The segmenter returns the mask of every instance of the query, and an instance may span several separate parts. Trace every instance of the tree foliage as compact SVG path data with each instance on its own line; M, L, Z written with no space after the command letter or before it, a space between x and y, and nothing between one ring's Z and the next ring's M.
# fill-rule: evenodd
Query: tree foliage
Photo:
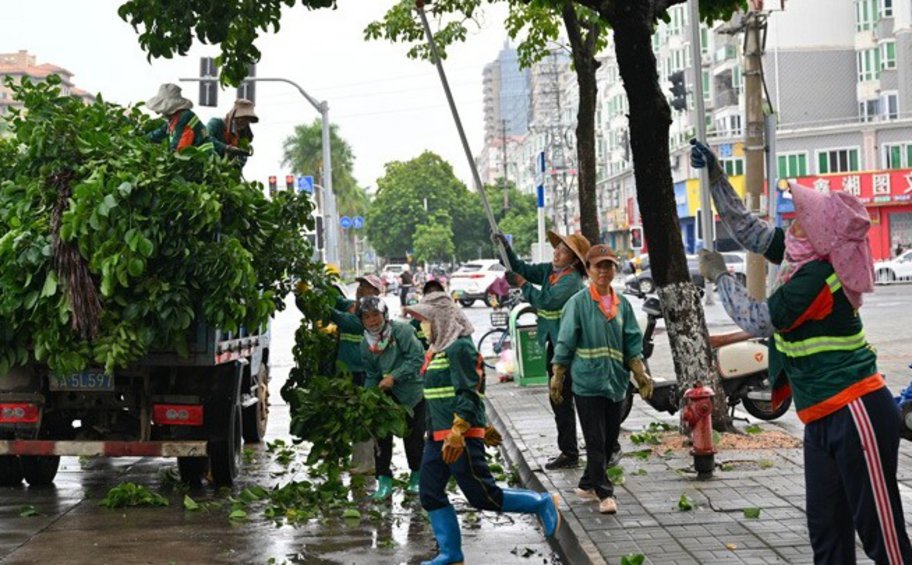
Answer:
M220 46L221 52L217 59L223 84L238 85L247 75L249 66L259 61L261 54L255 43L261 32L279 31L283 7L293 7L299 3L295 0L184 0L177 2L170 0L128 0L119 7L117 14L139 34L139 43L150 61L154 58L170 58L187 54L195 39L203 43ZM299 4L310 9L335 8L336 0L301 0Z
M321 268L309 261L313 251L300 233L311 224L312 204L304 197L286 193L269 202L260 184L243 182L238 169L206 152L190 149L177 154L146 140L142 133L156 126L136 108L129 110L97 99L91 106L58 91L59 78L52 76L40 85L8 83L25 110L13 111L9 119L11 138L0 140L0 318L0 376L9 366L38 361L59 375L82 370L88 365L100 365L110 372L140 358L153 347L185 351L197 320L228 330L263 325L276 309L282 309L293 278L306 280Z
M341 215L361 215L366 214L369 202L365 190L359 186L353 175L354 157L351 147L339 134L337 124L330 124L330 136L333 190L337 200L337 209ZM294 173L322 178L323 168L322 135L322 122L319 118L308 124L296 125L293 134L284 140L283 165L291 167Z
M433 215L426 224L418 225L413 238L414 258L420 262L429 262L433 263L450 261L455 252L452 224L448 214L442 212Z

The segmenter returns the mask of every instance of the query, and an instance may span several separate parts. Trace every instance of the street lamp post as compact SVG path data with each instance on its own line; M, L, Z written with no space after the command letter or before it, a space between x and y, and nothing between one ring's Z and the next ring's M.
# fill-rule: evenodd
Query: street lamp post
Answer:
M324 259L326 263L338 264L339 227L338 222L335 196L333 192L332 177L331 150L329 112L328 101L319 101L312 97L299 85L290 79L275 77L248 77L244 81L269 82L282 82L291 85L296 88L309 103L321 114L322 122L322 149L323 163L324 209L325 252ZM218 77L179 78L181 82L217 81Z

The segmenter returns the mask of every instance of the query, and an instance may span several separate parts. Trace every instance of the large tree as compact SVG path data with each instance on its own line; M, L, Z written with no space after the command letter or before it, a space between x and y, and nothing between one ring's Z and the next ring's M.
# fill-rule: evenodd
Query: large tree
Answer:
M336 197L339 216L363 216L367 213L369 202L366 192L357 182L353 175L354 155L348 142L339 135L337 125L331 124L330 131L333 190ZM323 157L322 148L322 123L318 118L311 123L296 126L293 134L284 141L283 165L291 167L295 174L313 174L321 182ZM358 235L355 230L345 230L341 243L340 256L343 261L343 268L353 269L355 265L354 257L356 249L354 238Z
M414 237L418 226L428 224L435 215L443 214L452 220L452 229L458 236L454 242L456 255L461 259L477 257L480 250L485 250L490 246L479 199L476 193L470 192L454 173L451 165L439 156L431 152L426 152L407 162L391 162L386 164L384 176L377 180L378 191L367 216L367 235L377 253L387 258L402 257L414 250Z
M690 280L677 218L669 158L669 128L672 118L666 97L659 84L656 60L652 48L652 35L659 19L668 19L668 9L686 0L486 0L507 2L513 7L527 7L565 11L569 5L594 11L601 23L613 29L615 49L620 73L630 103L629 124L638 200L646 237L650 243L652 269L662 300L678 381L684 387L698 380L714 380L707 331L700 299ZM259 31L278 26L281 5L293 5L295 0L267 0L251 5L243 0L189 0L178 7L165 0L132 0L121 6L120 15L137 28L143 27L139 41L152 58L187 52L195 32L202 41L222 45L222 61L236 62L223 77L235 83L243 79L247 61L252 62L260 56L253 44ZM442 13L460 13L464 16L449 27L450 43L467 37L464 21L475 17L481 0L438 0L435 4ZM735 9L746 8L746 0L700 0L700 13L704 21L728 19ZM722 395L717 393L714 420L718 427L727 423ZM311 8L335 6L336 0L302 0L302 4ZM228 4L237 18L211 17L211 13L225 10ZM413 42L422 41L419 33L405 39ZM412 3L399 2L400 10ZM420 43L412 49L428 49Z

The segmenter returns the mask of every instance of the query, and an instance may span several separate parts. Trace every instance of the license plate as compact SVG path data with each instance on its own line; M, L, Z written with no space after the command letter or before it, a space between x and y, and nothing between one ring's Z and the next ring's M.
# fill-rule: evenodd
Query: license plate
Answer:
M62 377L52 375L49 380L49 388L53 391L94 391L99 392L114 391L114 376L94 371L87 371Z

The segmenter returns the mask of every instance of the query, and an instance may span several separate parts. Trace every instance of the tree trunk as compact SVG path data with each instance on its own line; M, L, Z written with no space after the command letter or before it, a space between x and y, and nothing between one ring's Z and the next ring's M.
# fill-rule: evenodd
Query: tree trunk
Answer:
M568 33L579 93L576 134L577 144L577 180L581 233L593 244L600 242L600 232L596 191L596 144L595 123L597 99L597 87L596 72L601 63L595 58L595 48L600 31L599 27L593 27L586 30L585 38L581 35L580 23L572 4L568 2L561 13Z
M669 127L672 122L670 108L658 82L656 60L652 48L649 0L629 0L618 7L609 20L614 30L615 46L619 69L630 106L629 122L637 195L645 237L648 242L651 268L661 301L678 383L684 391L698 381L708 384L715 392L713 422L717 429L730 426L725 399L719 378L713 367L704 314L699 295L690 278L679 227L669 157ZM707 285L706 292L712 292L711 285Z

